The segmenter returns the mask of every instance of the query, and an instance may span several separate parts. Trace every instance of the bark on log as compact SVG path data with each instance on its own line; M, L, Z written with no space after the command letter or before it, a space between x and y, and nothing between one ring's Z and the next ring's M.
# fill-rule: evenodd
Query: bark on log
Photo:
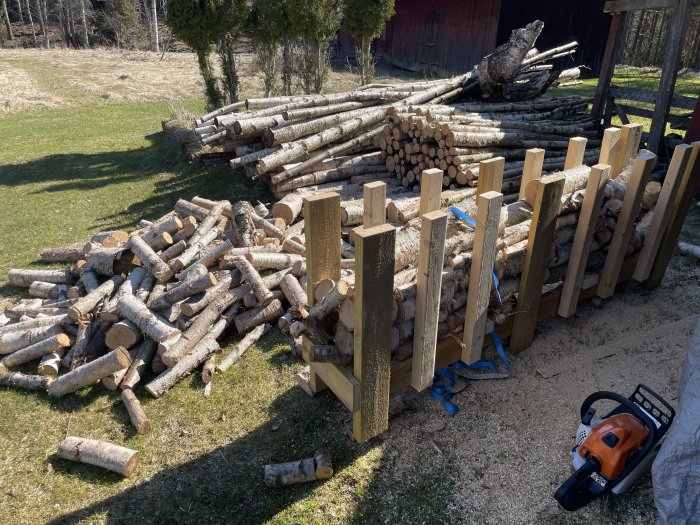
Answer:
M184 315L193 316L205 308L224 293L235 285L240 284L240 273L237 269L226 273L223 277L219 278L216 285L208 289L202 294L194 295L185 301L180 306L181 311Z
M42 357L46 354L54 352L57 350L70 346L70 338L66 335L61 333L16 351L6 356L0 360L0 372L5 372L9 368L23 364Z
M247 259L241 257L235 262L244 279L250 286L258 301L261 306L266 306L274 300L274 295L265 284L257 270L255 269Z
M238 315L234 319L236 329L239 334L244 334L260 324L267 323L276 319L284 314L284 310L280 301L275 299L266 306L252 308Z
M179 272L191 264L200 254L204 248L214 240L218 236L219 232L218 228L212 227L195 242L190 244L188 248L185 251L170 262L170 266L175 272Z
M297 194L291 193L286 195L280 200L272 206L272 215L276 218L282 218L288 226L298 217L303 207L303 198Z
M202 220L194 233L188 242L188 246L192 246L202 239L216 224L223 211L225 203L223 202L218 202L209 210L206 217Z
M160 282L164 282L170 279L174 273L172 269L164 262L160 258L150 246L139 237L132 237L128 244L129 249L139 258L143 267L157 278Z
M279 487L321 479L327 479L332 476L333 470L330 452L326 450L320 450L315 453L314 457L287 463L265 465L264 470L264 480L266 485L270 487Z
M31 375L15 372L5 372L0 374L0 386L30 390L46 390L52 381L52 378L38 375Z
M81 281L83 284L86 292L89 293L93 291L98 288L100 284L94 272L90 270L81 269L80 276Z
M6 334L0 336L0 355L5 355L10 354L21 349L37 343L62 333L62 329L60 325L53 325L51 326L43 327L32 329L25 331L19 331Z
M37 370L37 375L44 376L57 377L60 368L61 362L65 355L65 349L62 348L58 350L44 355L39 364Z
M254 228L252 220L253 211L249 203L242 201L238 201L231 206L232 219L231 226L231 241L235 247L247 247L254 245Z
M339 307L345 299L349 290L349 284L341 279L320 301L314 304L309 311L309 317L318 322L320 321L333 310Z
M217 284L215 277L211 272L194 279L183 281L175 287L162 295L150 306L155 311L162 310L195 294L203 291Z
M285 274L280 283L280 287L290 305L292 306L308 304L308 299L306 293L295 276L291 274Z
M228 354L226 354L216 366L215 369L218 372L224 372L238 360L242 354L270 329L270 325L268 323L264 323L257 326L243 337Z
M85 320L101 301L110 296L114 291L125 280L120 276L114 276L84 297L80 299L68 309L68 314L73 321Z
M299 261L305 261L304 257L295 254L281 253L251 252L245 256L246 260L257 270L263 270L272 269L279 270L289 268Z
M72 278L69 270L43 270L21 269L10 269L8 273L8 280L11 285L23 287L29 287L35 281L46 282L56 284L68 284L72 283Z
M352 362L352 357L342 352L334 345L314 345L309 353L308 358L308 362L317 362L334 363L344 365Z
M83 258L83 250L79 248L57 247L59 248L47 248L40 251L40 259L44 262L76 262Z
M88 464L116 472L128 478L134 473L138 465L139 453L134 450L107 442L70 436L65 438L58 448L57 456L64 459Z
M152 312L148 309L144 303L132 296L126 296L121 298L117 306L117 311L124 317L131 321L149 337L158 342L163 342L178 336L181 332L176 328L167 324L161 320Z
M119 273L115 270L125 248L121 245L120 247L110 248L101 247L94 249L86 256L86 260L84 265L81 269L84 271L91 270L100 275L107 276L112 276Z
M100 318L112 322L117 322L121 319L116 312L117 305L120 298L126 295L135 295L138 291L142 281L148 273L145 268L139 267L135 267L129 274L127 278L121 285L112 298L104 302L100 312Z
M129 366L131 360L128 352L122 348L118 348L93 361L67 373L54 380L49 387L48 391L50 395L57 397L74 392L83 387L91 385L95 383L107 375Z
M34 281L29 287L28 293L32 297L47 299L55 299L63 293L67 293L67 285L49 283L38 281Z
M68 369L72 369L73 357L75 354L81 355L87 345L92 334L92 323L83 323L79 322L76 337L75 335L75 340L72 346L66 353L62 361L62 366Z
M140 402L131 389L124 389L121 393L121 399L127 409L132 424L138 433L147 433L151 428L150 423L142 407Z
M161 252L159 256L163 262L167 263L178 256L184 252L187 247L187 242L184 240L180 240L173 244L166 249Z
M64 324L70 321L70 319L67 314L66 315L62 315L46 317L31 319L12 324L10 324L0 327L0 335L23 331L30 329L45 327Z

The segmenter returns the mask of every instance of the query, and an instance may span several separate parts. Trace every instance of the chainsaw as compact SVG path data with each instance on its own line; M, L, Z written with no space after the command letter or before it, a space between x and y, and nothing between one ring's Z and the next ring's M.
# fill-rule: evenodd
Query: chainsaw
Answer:
M576 445L571 451L574 474L558 488L554 496L561 506L568 511L578 510L595 498L611 493L618 494L626 492L649 470L661 446L661 441L674 419L675 412L669 404L651 389L643 385L638 385L633 394L628 398L613 392L601 391L588 396L581 406L581 422L576 434ZM618 403L617 407L601 419L594 419L596 411L592 405L599 400L611 400Z

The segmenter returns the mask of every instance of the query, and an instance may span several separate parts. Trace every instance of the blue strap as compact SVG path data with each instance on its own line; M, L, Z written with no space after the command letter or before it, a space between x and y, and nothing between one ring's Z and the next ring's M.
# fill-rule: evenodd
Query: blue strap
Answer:
M464 221L470 226L475 229L477 225L475 221L461 210L453 206L447 209L456 216Z
M440 368L435 373L433 385L429 390L433 398L441 401L443 408L452 415L458 414L459 408L455 403L451 402L452 397L456 394L462 392L468 385L466 378L459 376L447 368ZM455 388L458 380L463 381L465 385L460 388Z

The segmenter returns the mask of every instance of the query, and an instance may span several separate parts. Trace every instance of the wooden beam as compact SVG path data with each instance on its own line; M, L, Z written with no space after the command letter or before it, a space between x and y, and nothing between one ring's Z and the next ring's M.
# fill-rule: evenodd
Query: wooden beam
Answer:
M421 188L419 211L419 215L423 215L430 212L440 209L442 185L444 171L436 168L421 171L421 180L420 184Z
M363 185L363 228L369 228L386 223L386 183L379 181L375 181Z
M545 153L545 150L540 148L534 148L526 150L526 151L519 193L519 200L526 200L525 189L529 183L533 180L539 179L541 176ZM500 189L493 191L501 191Z
M504 157L496 157L485 161L481 161L479 165L479 174L477 182L477 195L491 191L501 192L503 184L503 176L505 161Z
M624 32L622 29L627 15L624 13L614 13L612 17L606 45L600 71L597 85L592 106L591 116L597 121L603 116L603 110L608 94L614 70L614 59L617 53L616 52L622 44L622 40Z
M353 435L358 442L363 442L376 436L387 430L388 423L391 341L395 240L396 229L388 224L356 231L356 255L354 296L355 318L354 345L354 375L360 382L360 409L353 413Z
M328 363L313 362L309 364L310 368L336 396L352 413L359 409L360 389L360 382L356 379L348 368L336 364ZM303 346L306 353L311 352L314 344L306 335L302 335L302 340Z
M432 384L435 362L435 350L437 342L438 320L440 304L447 222L448 215L445 211L437 210L423 215L421 219L420 246L417 275L416 306L414 325L413 350L413 363L411 384L418 392L427 388Z
M617 155L620 146L621 130L616 127L611 127L606 129L605 129L601 146L599 160L599 164L604 164L612 166Z
M564 176L560 174L545 177L535 182L537 187L533 213L521 278L518 301L514 317L510 346L511 352L519 352L527 348L533 340L536 326L538 310L547 264L552 246L557 215L560 207L564 184Z
M565 161L564 170L568 170L583 165L584 161L585 151L587 142L587 138L583 137L572 137L569 141Z
M304 198L305 239L307 248L306 255L307 279L308 277L307 292L309 307L314 304L314 293L316 284L325 279L331 279L337 282L340 278L341 239L340 234L340 195L334 192L326 192ZM325 385L312 366L310 376L309 387L314 393L324 389Z
M614 159L614 163L611 167L610 178L615 179L630 161L636 156L644 127L640 124L624 124L621 129L621 135L619 145Z
M626 191L603 269L599 280L597 294L600 298L605 299L612 296L618 279L618 275L634 230L635 220L639 211L644 190L650 174L656 163L657 157L651 151L641 150L635 160L630 178L627 184Z
M658 151L665 133L667 118L671 104L671 100L676 80L678 66L682 50L683 37L686 31L690 17L690 0L678 0L670 22L664 33L664 53L662 62L663 66L659 85L656 91L657 95L647 142L647 148L654 152Z
M663 279L668 264L675 250L681 230L697 187L700 183L700 140L692 143L692 152L672 207L671 215L668 220L654 261L648 279L643 282L643 287L650 288L658 286Z
M568 318L576 312L581 286L583 281L591 244L601 206L605 188L610 172L610 166L598 164L592 167L587 184L584 198L579 215L578 223L572 247L566 274L563 284L558 312L559 316Z
M487 319L488 306L493 283L493 267L495 261L499 227L500 211L504 195L498 192L490 191L476 197L478 207L477 211L476 228L473 248L463 334L463 340L462 361L468 364L472 364L480 359L484 342L484 336Z
M657 9L672 8L676 6L679 0L610 0L605 2L603 9L603 13L616 13L640 10Z

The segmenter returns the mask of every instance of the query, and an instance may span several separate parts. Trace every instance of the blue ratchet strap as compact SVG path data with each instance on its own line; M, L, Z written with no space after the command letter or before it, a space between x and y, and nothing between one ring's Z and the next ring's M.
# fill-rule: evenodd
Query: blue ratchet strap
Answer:
M436 371L432 385L429 390L433 398L441 401L443 408L452 415L458 414L459 408L455 403L451 402L452 396L465 390L468 385L467 379L456 374L447 368L441 368ZM458 380L463 381L464 385L460 388L455 388Z

